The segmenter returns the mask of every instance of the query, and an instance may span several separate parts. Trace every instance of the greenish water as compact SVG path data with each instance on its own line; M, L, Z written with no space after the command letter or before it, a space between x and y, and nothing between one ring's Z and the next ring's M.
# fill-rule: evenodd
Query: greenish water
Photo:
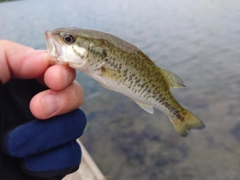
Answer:
M96 82L79 71L77 79L83 87L86 95L85 102L82 108L88 116L88 123L84 135L81 139L85 146L108 179L121 180L130 180L134 179L145 180L171 179L188 180L202 180L206 179L217 180L240 180L239 170L240 166L240 70L240 19L240 1L234 0L227 1L221 0L197 0L193 1L185 0L180 1L174 0L152 0L148 1L140 0L124 1L96 0L89 1L73 0L66 1L60 0L46 1L29 0L25 1L9 2L0 4L0 38L12 40L39 49L45 49L45 42L42 32L59 27L73 26L99 30L116 35L134 44L144 51L150 58L160 66L178 75L185 82L186 88L171 90L175 97L183 106L190 110L205 123L206 129L199 131L191 131L188 137L184 138L177 136L167 117L161 112L156 109L154 115L149 114L142 110L131 100L119 94L105 89Z
M10 1L12 0L0 0L0 2L5 2Z

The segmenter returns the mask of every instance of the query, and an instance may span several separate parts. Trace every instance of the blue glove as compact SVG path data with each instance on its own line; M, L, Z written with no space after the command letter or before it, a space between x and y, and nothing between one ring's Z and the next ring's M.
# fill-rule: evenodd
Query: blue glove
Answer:
M3 135L2 144L2 150L7 154L14 157L22 158L22 168L24 172L32 176L44 178L57 177L61 178L68 174L77 170L79 166L81 159L81 150L76 140L76 139L82 135L86 124L86 118L84 114L81 110L78 109L70 113L56 117L46 120L35 120L19 126L7 132Z
M13 79L4 85L0 84L0 142L1 146L0 153L0 179L9 180L17 179L18 180L24 180L28 179L35 180L57 180L61 179L66 175L78 169L81 159L81 150L76 141L77 138L82 135L86 122L86 118L83 112L78 109L67 114L59 116L46 120L38 120L32 115L29 109L29 103L32 97L37 93L46 89L47 88L39 84L34 80L25 80Z

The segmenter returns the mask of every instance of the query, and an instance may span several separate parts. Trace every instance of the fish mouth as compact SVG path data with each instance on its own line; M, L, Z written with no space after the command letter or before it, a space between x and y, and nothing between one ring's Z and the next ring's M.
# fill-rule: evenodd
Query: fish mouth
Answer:
M45 31L46 46L47 46L48 53L49 59L53 60L54 61L59 60L59 56L60 58L62 54L62 48L61 43L58 42L58 41L50 31Z

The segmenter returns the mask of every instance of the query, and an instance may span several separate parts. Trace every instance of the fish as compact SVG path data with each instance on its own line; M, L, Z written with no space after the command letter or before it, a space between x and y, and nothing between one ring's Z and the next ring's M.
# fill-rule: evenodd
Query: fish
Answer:
M182 80L176 75L167 70L160 68L142 51L134 45L113 35L99 31L72 27L68 28L60 28L50 31L45 31L45 35L46 43L50 60L57 62L64 63L77 70L79 70L88 75L97 81L103 86L108 89L122 94L130 98L138 104L143 109L149 113L154 113L154 108L157 108L166 114L179 136L187 136L189 131L192 129L202 129L205 127L204 123L177 102L169 90L172 88L181 88L185 87Z

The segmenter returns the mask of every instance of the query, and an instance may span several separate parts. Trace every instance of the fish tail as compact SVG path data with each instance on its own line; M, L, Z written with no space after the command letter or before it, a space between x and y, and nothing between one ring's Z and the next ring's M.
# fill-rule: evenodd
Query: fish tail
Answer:
M175 129L177 133L181 136L186 136L188 135L188 131L192 129L203 129L205 127L204 123L192 114L192 113L185 109L183 109L179 112L175 112L177 111L171 113L169 117L169 118Z

